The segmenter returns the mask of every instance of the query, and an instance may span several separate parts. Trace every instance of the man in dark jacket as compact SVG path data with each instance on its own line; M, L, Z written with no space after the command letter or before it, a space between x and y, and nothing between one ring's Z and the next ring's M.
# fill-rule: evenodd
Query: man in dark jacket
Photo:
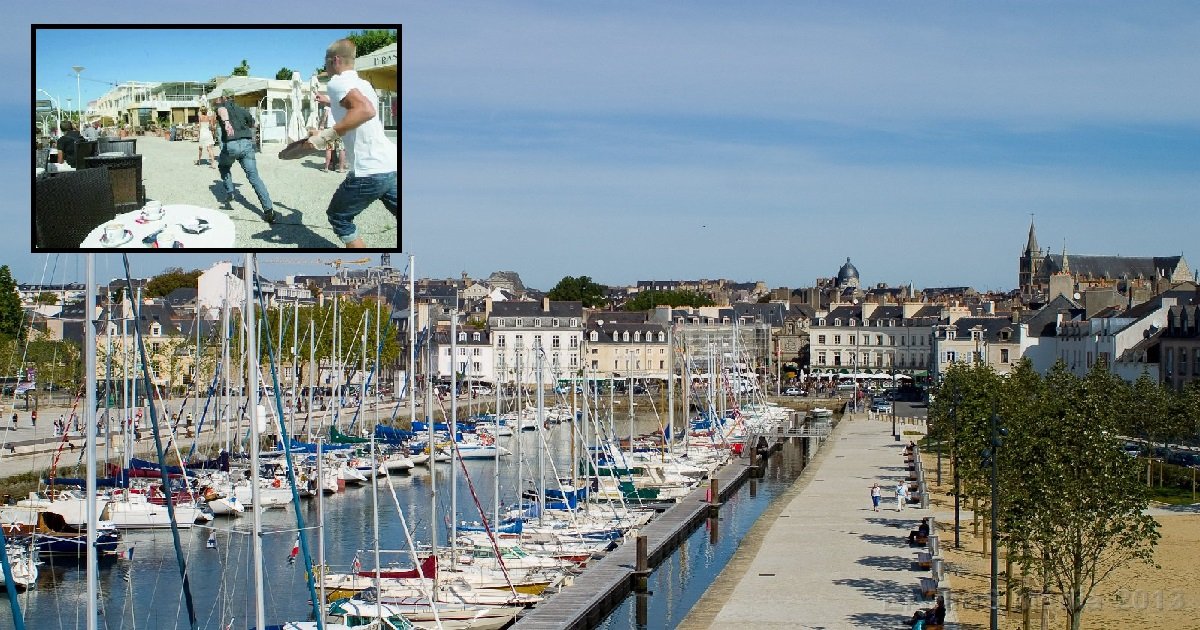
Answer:
M76 143L80 142L84 140L80 132L76 129L71 121L64 120L60 122L63 135L58 139L56 144L57 152L57 162L62 163L66 162L74 165Z
M240 163L263 208L265 220L269 223L274 223L276 216L273 210L273 204L266 186L259 176L256 165L254 140L255 126L254 118L248 111L234 103L230 92L226 91L223 95L215 100L217 120L216 125L222 141L222 148L218 161L218 168L226 194L222 203L224 209L231 210L233 198L235 194L232 180L231 169L235 161Z

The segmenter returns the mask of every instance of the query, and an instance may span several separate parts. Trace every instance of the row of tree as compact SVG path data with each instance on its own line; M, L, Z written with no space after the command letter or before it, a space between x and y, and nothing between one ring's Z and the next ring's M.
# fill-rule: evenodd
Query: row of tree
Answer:
M604 306L608 301L609 287L595 282L587 275L578 277L564 276L546 296L553 301L581 301L586 308L596 308ZM645 311L660 305L668 305L672 307L687 306L697 307L714 305L713 300L696 292L683 290L665 291L652 291L640 293L626 301L624 308L629 311Z
M1153 563L1153 549L1159 537L1156 521L1145 513L1150 491L1142 481L1140 461L1123 453L1124 435L1163 440L1195 438L1200 420L1200 381L1194 381L1180 393L1166 389L1145 377L1131 385L1111 373L1105 363L1097 363L1084 378L1072 374L1060 360L1043 377L1024 359L1009 375L1000 376L988 365L954 364L946 374L929 409L931 438L949 448L962 485L961 495L986 505L990 502L990 471L985 451L998 457L998 522L994 524L1009 558L1045 592L1059 593L1072 629L1079 629L1084 607L1098 585L1117 568L1130 562ZM1008 434L993 443L992 415Z

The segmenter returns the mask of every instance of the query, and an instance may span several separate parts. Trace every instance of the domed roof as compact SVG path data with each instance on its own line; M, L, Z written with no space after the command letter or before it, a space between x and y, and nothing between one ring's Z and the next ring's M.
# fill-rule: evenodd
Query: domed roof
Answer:
M850 262L850 258L848 257L845 264L839 269L837 280L838 285L843 285L852 280L859 280L859 273L855 266Z

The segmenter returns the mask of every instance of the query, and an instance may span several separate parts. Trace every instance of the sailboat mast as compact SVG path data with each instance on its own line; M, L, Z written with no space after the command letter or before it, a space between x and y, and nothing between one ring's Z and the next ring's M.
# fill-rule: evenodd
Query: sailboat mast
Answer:
M98 630L98 601L99 593L98 580L99 568L97 550L97 512L96 411L96 336L93 315L95 304L95 285L94 254L88 253L86 259L85 316L84 320L85 340L85 408L83 413L86 431L87 478L86 482L87 552L87 630Z
M292 356L292 376L291 425L295 431L299 397L298 395L299 379L298 339L299 321L298 307L299 299L297 296L293 305L293 333Z
M257 415L258 403L258 357L257 338L255 333L253 282L254 265L253 260L254 254L245 254L243 277L245 288L245 301L242 315L244 322L247 347L246 360L246 379L251 432L251 480L253 531L252 540L255 588L255 616L257 628L265 628L264 577L261 531L261 511L259 475L259 459L260 455L259 436L260 427Z
M306 407L306 431L311 440L312 435L313 405L315 392L317 364L315 361L315 338L314 319L315 311L310 311L309 344L309 361L308 378L309 382L308 393L308 401Z
M414 256L409 255L409 310L408 323L409 351L407 371L407 381L406 394L409 399L410 423L410 430L415 419L415 367L416 321L414 269Z
M326 571L325 556L324 515L323 497L324 493L322 436L318 434L316 438L317 496L317 506L319 534L318 539L318 565L321 578L319 588L319 597L322 607L326 600L324 572ZM311 406L308 412L311 416Z
M381 601L381 566L380 551L378 489L378 457L374 432L372 431L370 444L372 464L371 471L371 481L373 516L373 543L375 566L374 586L377 594L376 600L377 606L377 617L382 617L380 605Z
M668 454L673 455L673 440L676 433L674 427L675 377L674 361L673 326L668 323L667 330L667 336L668 354L667 361L668 393L668 431L669 437L665 440Z
M232 454L231 443L231 426L232 414L229 388L230 374L229 370L230 356L229 342L230 338L229 307L228 295L222 297L222 354L221 358L222 366L221 371L224 384L222 393L223 405L223 413L225 417L225 452ZM218 414L218 422L222 414Z
M333 329L331 367L334 378L334 385L331 398L332 410L331 425L337 427L340 418L341 398L341 373L340 362L341 358L340 347L341 336L339 316L339 296L334 294Z
M451 567L454 568L457 561L457 463L455 459L459 455L457 447L457 389L458 385L457 372L457 346L458 294L456 290L455 297L455 306L451 313L450 329L451 337L451 355L449 364L451 375L451 417L449 421L449 426L451 446L450 506L451 524L450 540L451 556Z
M437 555L437 530L436 526L437 518L437 477L435 469L436 442L434 428L433 403L433 382L437 372L435 351L432 341L432 335L428 335L426 344L425 411L428 435L427 442L428 458L426 462L430 470L431 520L431 549L433 554Z
M540 341L536 339L535 344L536 374L537 430L539 440L538 449L538 474L539 478L538 485L538 519L539 525L543 524L543 514L545 507L544 453L545 449L544 432L545 417L544 400L544 377L543 373L544 361L544 355Z
M495 448L494 455L493 498L493 516L492 523L494 528L499 526L499 488L500 466L500 448L499 444L501 420L500 419L501 403L500 380L498 372L495 379L496 409L495 407L494 422L495 427L493 438L493 444Z

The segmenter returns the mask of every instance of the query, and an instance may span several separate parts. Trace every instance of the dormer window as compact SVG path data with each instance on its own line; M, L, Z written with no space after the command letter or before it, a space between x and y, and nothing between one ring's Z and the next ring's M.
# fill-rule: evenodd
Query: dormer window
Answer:
M458 335L458 341L464 341L464 343L467 339L467 334L464 332L460 332Z
M826 322L825 318L819 318L818 321L818 326L825 326Z
M150 332L151 336L161 336L162 331L161 330L161 325L156 322L150 325Z
M862 324L865 328L865 326L870 326L869 319L864 318Z
M481 341L481 333L476 332L474 333L473 334L473 341L477 341L475 342Z
M854 318L850 318L849 321L849 326L852 326L850 327L856 326L856 319Z
M570 327L575 328L579 326L579 320L576 318L571 318L570 321Z
M596 331L592 331L589 336L589 340L593 342L599 341L598 340L598 334Z
M623 341L628 342L630 339L629 331L624 331L623 336Z
M835 326L836 327L841 325L841 321L840 318L835 318L834 321L833 326Z
M552 321L552 326L554 327L558 327L560 326L560 322L559 318L553 318Z
M665 342L665 333L661 331L659 332L658 333L658 342L661 342L659 343Z
M522 327L526 324L524 324L524 319L522 318L517 318L516 321L516 326L518 327Z
M539 318L534 318L533 321L533 327L540 327L541 325L541 319Z

